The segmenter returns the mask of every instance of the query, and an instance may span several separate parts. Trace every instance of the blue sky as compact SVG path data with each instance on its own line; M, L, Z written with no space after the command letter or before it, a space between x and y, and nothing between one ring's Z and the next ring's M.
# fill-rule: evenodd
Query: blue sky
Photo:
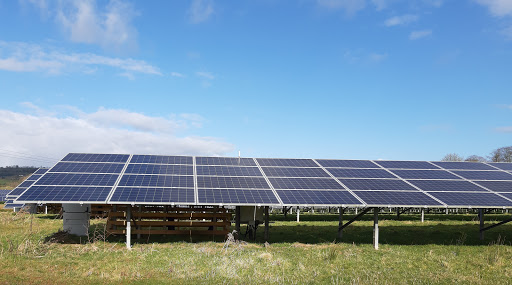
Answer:
M0 146L0 165L50 164L70 152L105 152L235 156L266 157L423 160L438 160L448 153L487 155L496 148L509 145L512 138L512 0L444 0L387 0L209 1L92 1L0 0L0 125L3 131Z

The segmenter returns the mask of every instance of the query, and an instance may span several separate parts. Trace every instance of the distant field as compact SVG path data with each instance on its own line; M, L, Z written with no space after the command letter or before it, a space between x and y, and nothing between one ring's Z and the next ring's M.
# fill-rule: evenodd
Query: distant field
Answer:
M187 237L164 238L153 236L134 241L133 250L125 250L124 237L102 237L105 220L92 220L91 232L97 231L88 238L71 238L64 235L55 234L62 226L62 222L53 215L38 215L16 214L6 210L0 210L0 284L87 284L91 283L130 284L216 284L220 283L237 284L347 284L428 284L437 283L506 284L512 281L512 248L507 235L512 232L512 225L507 224L486 232L486 239L482 243L478 238L478 226L474 215L426 215L426 223L420 223L418 215L402 215L403 221L395 221L393 216L383 215L380 223L381 237L381 248L376 252L372 246L372 222L368 220L356 222L345 230L343 243L333 244L336 233L337 215L302 215L303 221L296 223L293 215L286 220L280 215L274 215L270 230L271 238L269 246L263 245L260 231L256 242L231 244L226 249L223 240L213 241L209 238L198 239ZM506 220L506 215L486 215L491 220Z
M30 174L27 175L21 176L13 176L4 178L0 178L0 189L4 189L11 190L13 189L22 182L30 176Z

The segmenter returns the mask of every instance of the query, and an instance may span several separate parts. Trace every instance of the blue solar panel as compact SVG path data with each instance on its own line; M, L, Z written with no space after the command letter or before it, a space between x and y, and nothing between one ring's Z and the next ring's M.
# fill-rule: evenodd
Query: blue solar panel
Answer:
M321 165L324 167L335 167L356 168L378 168L380 167L371 161L367 160L333 160L317 159L316 161Z
M65 162L60 162L54 166L51 170L51 172L63 172L84 173L121 173L121 172L125 164L115 163L87 163Z
M137 203L158 203L162 204L167 203L183 203L190 204L195 203L194 194L194 190L185 188L163 188L159 187L155 188L145 187L117 187L112 196L109 202L123 202L128 203L132 202Z
M455 191L472 192L479 191L488 192L488 191L470 182L461 180L462 181L438 180L408 180L408 181L424 191Z
M354 191L354 194L360 198L367 204L371 206L384 206L391 205L414 206L438 206L443 205L422 192L416 191L412 192L404 191Z
M270 189L269 185L264 178L256 177L225 177L203 176L197 176L197 186L200 188L223 188L246 189Z
M242 158L222 157L196 157L196 165L222 165L227 166L225 165L240 166L256 166L256 164L252 158Z
M130 163L143 163L166 164L189 164L189 165L193 164L193 158L189 156L172 156L152 155L133 155L131 161L130 159Z
M129 164L126 169L124 173L137 174L162 174L183 175L193 175L193 165L176 165L154 164Z
M505 170L512 171L512 163L487 163L489 164L500 169Z
M467 207L469 206L476 207L480 206L485 207L512 207L512 202L505 199L493 193L488 192L486 193L472 193L438 192L430 192L428 193L435 197L449 206L454 206Z
M375 162L385 168L398 169L439 169L439 168L425 161L390 161L376 160Z
M512 200L512 193L501 193L499 194L507 198Z
M74 201L87 203L92 202L104 203L106 200L108 195L112 189L112 187L94 187L72 186L33 186L19 197L18 196L18 201L22 201L35 202L39 201L52 202Z
M262 158L258 158L257 160L260 166L278 166L299 167L318 167L318 166L313 160L309 159L276 159Z
M198 189L198 202L200 203L231 204L229 203L238 204L279 204L278 200L274 194L272 190L259 190L237 189Z
M127 161L129 157L129 155L117 154L95 154L73 153L69 153L69 154L65 156L62 160L63 161L78 162L116 162L123 163Z
M448 172L444 170L390 170L402 178L407 179L461 179L461 178Z
M4 189L0 190L0 202L6 201L6 197L9 192L11 192L11 190L2 190Z
M338 178L395 178L397 177L383 169L349 169L333 168L328 170L332 175Z
M8 193L8 196L18 196L24 192L27 188L20 187L16 187L16 188L12 190L12 191Z
M328 191L318 190L277 190L276 192L283 202L283 204L300 205L363 205L360 201L347 191L339 190L332 190Z
M50 169L45 168L41 168L39 169L35 172L33 173L36 174L44 174Z
M512 181L473 181L476 183L493 191L498 192L512 192Z
M321 168L294 168L274 167L262 167L263 170L268 177L330 177L328 173L327 173Z
M7 209L20 208L24 206L24 204L17 204L19 203L14 204L13 201L14 200L7 200L5 204L4 203L4 208L2 209Z
M352 190L407 190L418 191L414 187L401 180L381 179L339 179L339 181Z
M269 178L269 180L275 189L320 189L324 190L333 189L344 189L342 185L341 185L331 178Z
M18 184L18 187L25 188L29 187L36 181L26 181L22 182L19 186Z
M179 187L186 188L188 187L193 188L194 186L193 176L162 175L136 175L124 174L119 183L119 186L141 186L164 187Z
M454 173L463 177L470 180L512 180L512 174L502 171L453 171Z
M100 186L113 186L115 183L119 175L115 174L79 174L57 173L48 173L37 181L36 185L65 185Z
M227 166L201 166L196 166L197 175L221 176L263 176L260 171L258 167L249 167Z
M432 162L439 166L446 169L455 170L457 169L462 170L496 170L496 169L492 167L482 163L476 162Z
M43 175L41 174L33 174L25 180L30 181L34 181L38 179Z

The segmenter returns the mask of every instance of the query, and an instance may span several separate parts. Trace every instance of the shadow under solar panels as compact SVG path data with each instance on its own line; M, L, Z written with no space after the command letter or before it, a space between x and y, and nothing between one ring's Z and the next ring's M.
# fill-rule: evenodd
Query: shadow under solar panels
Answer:
M51 202L71 202L94 203L105 203L108 196L113 187L101 187L69 186L33 186L17 199L36 203L40 201Z
M449 206L454 207L512 207L512 202L493 193L489 192L485 193L457 192L430 192L428 193L435 197Z
M109 201L109 203L120 204L126 203L149 204L173 204L177 203L184 204L195 204L194 189L190 188L174 188L152 187L117 187Z
M416 191L411 192L407 191L353 191L353 193L363 200L367 205L372 206L387 206L391 205L410 206L442 206L442 204L422 192Z
M363 206L361 202L348 191L342 190L276 190L277 194L285 205L340 205Z
M244 189L198 189L198 203L203 204L252 204L256 205L261 204L280 204L278 200L274 194L272 190Z

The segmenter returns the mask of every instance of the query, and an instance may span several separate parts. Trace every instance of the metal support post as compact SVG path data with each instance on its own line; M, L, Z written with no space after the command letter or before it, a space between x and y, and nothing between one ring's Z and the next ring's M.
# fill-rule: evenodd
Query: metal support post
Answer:
M127 249L131 250L131 205L127 205L126 212L126 245Z
M338 237L337 241L341 241L343 234L343 217L344 209L341 207L339 207L339 222L338 233Z
M48 214L48 207L49 206L45 205L45 214Z
M446 214L448 215L449 213L449 209L447 207L445 213Z
M297 216L297 223L301 222L300 221L300 209L298 205L297 208L297 214L296 212Z
M265 206L264 210L265 212L265 221L264 238L267 243L269 239L269 206Z
M379 249L379 234L378 219L378 215L379 209L378 208L374 208L374 222L373 237L374 249L377 250Z
M480 240L483 240L484 238L484 232L483 227L484 229L484 212L482 208L480 208L479 211L479 236Z
M423 223L424 222L424 218L425 210L423 207L421 210L421 222Z
M358 215L358 208L356 206L355 211L355 215Z
M237 236L241 235L240 234L240 215L241 211L240 206L236 206L235 209L235 228Z

